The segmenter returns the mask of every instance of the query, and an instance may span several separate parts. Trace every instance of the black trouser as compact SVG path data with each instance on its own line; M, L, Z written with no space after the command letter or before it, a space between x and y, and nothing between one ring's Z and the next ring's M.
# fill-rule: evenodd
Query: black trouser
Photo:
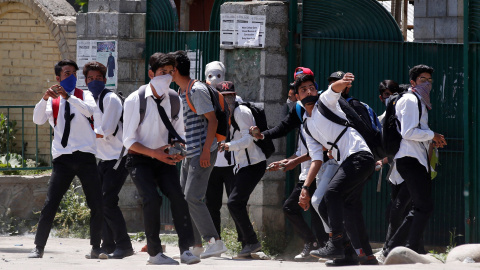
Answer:
M180 184L176 166L167 164L155 159L141 155L137 155L127 154L126 166L143 202L143 211L145 231L147 240L148 252L149 256L156 256L159 252L163 252L159 236L160 230L160 209L162 202L162 198L157 190L157 187L171 201L171 211L175 228L179 238L179 247L181 252L188 250L190 246L193 246L194 239L191 221L187 202L185 200Z
M234 185L227 204L231 215L235 222L239 231L239 237L244 244L254 244L258 243L257 236L250 221L247 209L247 204L251 194L265 173L266 161L262 161L262 162L242 168L236 173Z
M304 219L302 214L304 211L298 204L304 181L299 181L294 189L283 205L283 211L289 221L292 223L295 230L300 236L303 239L304 243L314 242L318 241L320 245L321 244L328 240L328 234L326 234L324 229L323 224L317 212L312 207L308 208L311 215L311 228ZM309 188L309 193L311 197L316 189L316 184L314 181Z
M211 173L209 178L208 185L205 197L205 202L211 216L216 229L219 235L221 235L221 215L220 210L222 206L223 202L223 188L225 184L226 193L228 198L230 196L235 177L233 171L234 165L226 167L214 167Z
M405 243L405 239L408 242L407 247L417 252L422 252L421 242L422 236L432 211L433 211L433 203L431 195L432 191L432 180L427 170L416 158L410 157L404 157L396 160L397 169L404 181L410 194L413 206L410 212L404 219L402 223L396 232L391 238L388 244L390 250Z
M367 255L372 255L372 251L368 239L368 237L362 213L362 203L361 198L364 186L372 173L374 172L375 162L372 154L368 152L362 151L350 155L340 166L338 170L329 183L324 199L328 212L329 221L333 235L343 233L344 227L355 249L362 248Z
M101 234L103 218L102 203L101 198L102 194L100 181L98 176L96 160L94 154L77 151L71 154L65 154L55 158L52 162L53 168L49 184L46 200L41 213L35 238L35 245L44 249L48 238L56 212L63 197L69 188L71 183L76 175L80 179L87 204L90 209L90 243L92 246L99 247L101 242Z
M387 231L385 244L384 248L388 248L388 243L391 238L395 234L402 223L406 215L405 213L407 209L411 206L410 202L411 200L406 183L403 182L397 185L391 183L391 201L387 209L387 220L389 225ZM405 245L406 239L405 240L401 245Z
M99 175L102 185L102 192L104 220L102 234L102 248L109 252L113 252L117 248L124 250L133 248L128 234L125 221L121 210L118 205L119 199L118 195L123 186L128 175L128 171L125 167L126 157L123 157L117 169L113 169L117 160L100 161L98 164L98 169Z

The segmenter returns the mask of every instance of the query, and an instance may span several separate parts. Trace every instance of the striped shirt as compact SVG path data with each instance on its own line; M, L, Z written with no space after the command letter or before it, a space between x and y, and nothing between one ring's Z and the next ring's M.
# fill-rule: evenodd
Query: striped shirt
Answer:
M187 159L201 154L207 135L208 122L204 114L210 112L214 111L214 110L208 90L204 84L199 82L195 82L189 94L189 99L197 113L194 113L190 108L186 100L185 92L181 95L183 106L183 112L185 128L187 155ZM209 151L211 152L217 149L217 141L215 137Z

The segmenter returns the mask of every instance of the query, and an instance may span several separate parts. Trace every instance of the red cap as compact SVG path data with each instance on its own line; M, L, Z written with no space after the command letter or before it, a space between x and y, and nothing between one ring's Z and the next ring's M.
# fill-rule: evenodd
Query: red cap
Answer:
M295 80L297 76L301 74L310 75L314 76L314 74L312 70L308 68L302 67L298 67L295 69L294 76L294 80Z

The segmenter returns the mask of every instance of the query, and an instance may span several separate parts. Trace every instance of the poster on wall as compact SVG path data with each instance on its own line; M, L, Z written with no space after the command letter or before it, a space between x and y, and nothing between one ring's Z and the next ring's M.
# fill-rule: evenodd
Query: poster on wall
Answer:
M225 49L241 47L256 48L264 48L265 44L265 31L266 15L233 14L228 14L221 14L220 23L220 46Z
M107 68L106 77L107 81L105 86L110 89L117 89L118 66L117 55L118 57L117 46L117 42L113 40L109 41L105 40L77 40L77 63L79 67L79 71L77 73L77 87L84 90L88 90L83 73L83 68L86 63L90 61L96 61L102 63Z

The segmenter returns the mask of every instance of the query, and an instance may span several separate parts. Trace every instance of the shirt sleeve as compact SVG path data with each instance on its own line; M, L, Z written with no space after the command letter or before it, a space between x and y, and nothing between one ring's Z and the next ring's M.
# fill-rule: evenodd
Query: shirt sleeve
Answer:
M185 128L183 119L183 111L182 100L179 96L180 102L178 117L176 120L172 119L173 121L172 122L175 129L179 136L184 140L186 140L185 132Z
M140 112L139 114L140 105L139 98L137 94L131 94L125 101L124 105L123 124L123 143L126 149L129 149L137 140L136 136L139 125L140 119Z
M104 133L98 133L104 135L104 138L113 134L117 128L119 122L122 115L122 104L120 99L114 92L105 95L103 102L104 111L101 120L101 131Z
M297 143L297 149L295 154L298 158L299 157L302 155L301 152L301 145L302 143L300 138L299 136ZM300 130L299 132L301 132Z
M312 162L317 160L322 161L323 161L323 148L322 144L321 144L305 132L305 128L303 128L304 133L302 134L305 134L305 139L306 141L309 154L312 160Z
M67 101L68 102L78 110L85 116L87 117L91 117L94 113L96 105L95 101L90 91L83 91L84 99L85 100L82 100L73 95L70 96ZM77 89L74 91L78 91Z
M331 111L338 111L340 107L338 104L338 100L340 99L341 95L341 93L338 93L332 90L330 85L326 91L320 95L320 99L322 103L328 107Z
M429 129L423 129L419 128L419 118L418 101L416 97L407 94L402 97L397 103L396 108L396 114L400 122L401 129L400 133L403 139L422 142L431 140L434 136L434 132Z
M234 112L234 116L235 120L239 127L240 131L235 131L241 133L241 138L237 140L231 141L229 144L229 151L237 151L245 149L254 143L254 139L249 133L249 128L255 125L253 114L251 112L247 107L241 105L236 108Z
M269 138L273 139L280 138L285 136L292 130L300 126L302 122L298 116L296 112L296 108L294 106L293 108L287 116L276 126L268 130L262 132L262 134L266 137L264 138Z
M50 97L47 101L42 98L35 106L33 116L33 122L38 125L42 125L50 118L48 117L53 117L53 114L51 106L51 99Z
M197 115L201 115L214 111L214 107L213 107L209 91L208 90L205 86L198 82L196 82L192 88L191 92L191 101L196 111Z

